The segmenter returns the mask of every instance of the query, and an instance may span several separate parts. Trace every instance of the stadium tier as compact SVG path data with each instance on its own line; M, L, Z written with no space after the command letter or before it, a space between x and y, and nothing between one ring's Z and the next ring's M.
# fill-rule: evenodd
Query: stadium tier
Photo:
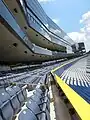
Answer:
M0 44L0 62L12 62L10 63L19 62L39 62L53 60L62 58L75 56L75 55L72 49L72 45L76 43L55 23L48 17L42 8L37 0L13 0L15 1L9 0L1 0L0 3L0 31L1 35Z

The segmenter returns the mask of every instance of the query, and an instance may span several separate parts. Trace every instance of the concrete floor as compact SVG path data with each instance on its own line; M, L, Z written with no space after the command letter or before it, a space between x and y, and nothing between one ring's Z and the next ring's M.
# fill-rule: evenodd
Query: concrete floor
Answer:
M56 85L52 85L52 91L54 99L55 110L56 114L56 120L71 120L70 113L69 115L68 109L65 104L62 100L62 98L61 100L58 92L58 88L57 90Z

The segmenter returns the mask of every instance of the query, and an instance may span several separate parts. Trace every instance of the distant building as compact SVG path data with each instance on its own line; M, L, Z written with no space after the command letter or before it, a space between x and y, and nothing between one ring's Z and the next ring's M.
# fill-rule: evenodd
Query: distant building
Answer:
M72 46L72 50L75 54L76 53L78 52L78 46L79 48L78 43L75 44L73 44Z
M85 47L84 42L80 42L82 43L78 43L79 47L78 50L79 48L79 52L83 53L87 52L86 51Z
M80 42L80 43L73 44L72 47L72 51L75 53L83 53L81 54L86 53L86 51L85 47L84 42Z

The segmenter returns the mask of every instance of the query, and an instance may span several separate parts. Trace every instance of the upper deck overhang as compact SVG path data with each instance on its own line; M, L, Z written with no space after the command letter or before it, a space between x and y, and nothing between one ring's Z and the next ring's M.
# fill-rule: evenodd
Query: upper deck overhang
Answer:
M30 24L28 23L27 16L25 14L25 12L24 12L20 3L21 2L17 0L13 1L4 0L8 7L10 9L14 16L17 22L20 26L22 29L23 30L27 33L29 38L30 38L31 42L41 47L46 48L53 51L66 51L66 47L64 46L64 42L63 45L61 44L62 42L58 42L61 40L58 41L50 39L50 37L51 36L47 35L48 34L42 31L40 33L38 29L37 31L38 25L37 27L36 23L31 22ZM41 27L40 29L42 29Z

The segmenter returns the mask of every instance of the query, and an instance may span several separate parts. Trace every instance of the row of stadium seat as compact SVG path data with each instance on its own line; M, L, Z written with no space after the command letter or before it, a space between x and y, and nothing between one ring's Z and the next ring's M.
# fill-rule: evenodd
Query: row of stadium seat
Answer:
M45 88L36 88L34 92L33 93L33 94L27 102L26 104L26 108L20 112L19 117L18 115L18 120L50 120L50 100L49 91Z
M90 73L90 55L88 55L87 64L87 68L86 72L89 73ZM90 77L90 76L89 75L89 77Z
M86 71L87 69L86 70L87 62L88 57L87 57L85 58L84 58L80 60L69 68L63 72L60 76L62 80L66 83L75 91L89 103L90 103L90 77L89 73L88 75Z
M8 73L5 75L1 77L0 78L0 86L4 85L5 87L5 85L8 86L10 82L11 83L14 83L12 82L16 83L19 82L20 83L33 84L31 83L35 84L39 83L39 82L44 84L47 73L49 73L52 68L52 66L48 66L49 67L45 67L35 70L31 71L29 70L25 72L19 73L15 74L17 73L13 73L11 70L11 73L8 74ZM58 65L59 64L53 66L54 67Z
M6 88L2 87L0 87L0 120L12 120L13 116L17 113L19 112L20 108L24 105L24 101L25 101L27 97L26 88L22 88L22 89L18 86L10 86Z
M18 120L20 119L21 120L25 119L26 120L29 118L32 120L34 120L34 118L40 120L50 120L50 102L50 98L48 94L49 93L47 89L46 88L40 89L42 88L35 89L32 96L30 98L26 98L28 97L27 94L28 93L26 89L28 89L29 82L31 86L31 84L37 84L39 83L44 84L48 82L46 79L47 78L47 74L51 71L52 68L57 66L58 64L57 65L45 67L35 70L29 71L31 70L25 71L27 72L17 73L13 73L11 70L11 73L7 73L6 75L2 75L0 78L0 120L11 120L17 116L20 113ZM21 113L23 106L26 106L27 109L22 111ZM25 113L28 114L32 114L30 115L24 115ZM9 84L11 83L17 83L15 84ZM25 86L25 83L27 87L23 87ZM26 101L28 101L27 103L26 105Z

